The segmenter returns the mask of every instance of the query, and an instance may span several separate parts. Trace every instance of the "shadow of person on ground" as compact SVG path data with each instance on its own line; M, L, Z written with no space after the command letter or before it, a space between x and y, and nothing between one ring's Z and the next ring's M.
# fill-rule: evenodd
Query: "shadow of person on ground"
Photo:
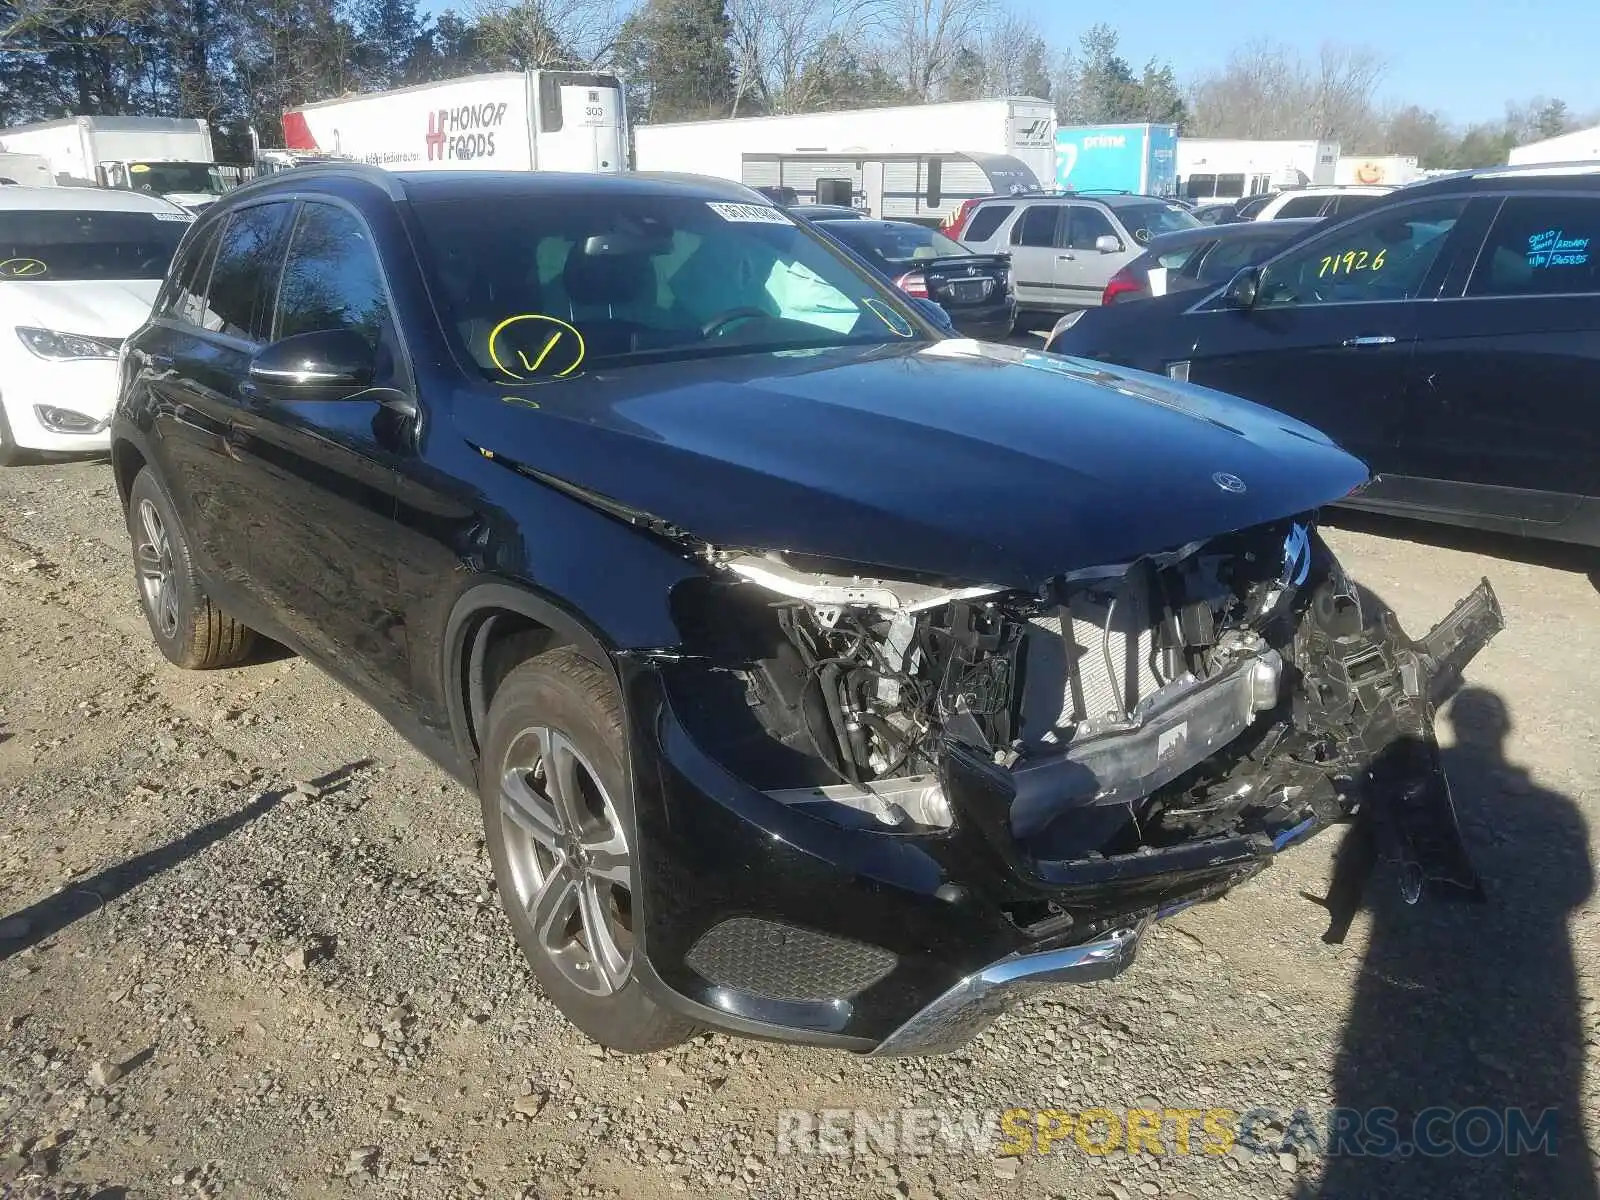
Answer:
M1567 928L1569 915L1590 896L1593 885L1586 825L1572 799L1534 784L1524 769L1505 758L1512 720L1505 702L1492 691L1467 685L1457 692L1447 714L1457 741L1443 756L1467 842L1488 893L1488 905L1404 904L1392 864L1382 865L1364 890L1373 925L1335 1065L1335 1107L1358 1110L1393 1109L1398 1142L1410 1144L1416 1115L1428 1109L1522 1111L1532 1127L1547 1109L1555 1113L1551 1153L1507 1154L1501 1145L1489 1153L1331 1155L1316 1195L1333 1200L1363 1200L1367 1197L1538 1197L1556 1200L1596 1200L1600 1195L1581 1110L1584 1043L1578 980ZM1360 870L1361 839L1348 836L1335 859L1333 893L1343 869ZM1448 1119L1428 1127L1436 1145L1453 1137ZM1487 1140L1485 1124L1466 1132L1466 1141Z
M239 810L211 820L175 840L135 856L84 879L74 880L53 894L0 920L0 962L54 935L78 919L98 911L134 887L178 865L267 812L292 793L292 789L265 792ZM373 764L375 760L365 759L345 765L310 782L324 794L340 790L352 775Z

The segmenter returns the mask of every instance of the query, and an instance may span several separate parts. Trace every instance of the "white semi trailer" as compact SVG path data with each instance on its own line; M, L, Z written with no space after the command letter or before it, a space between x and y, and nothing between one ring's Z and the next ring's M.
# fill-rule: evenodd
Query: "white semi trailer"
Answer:
M546 70L484 74L381 92L339 98L290 108L283 117L285 147L290 151L407 170L545 170L618 173L627 167L627 125L623 88L615 74Z

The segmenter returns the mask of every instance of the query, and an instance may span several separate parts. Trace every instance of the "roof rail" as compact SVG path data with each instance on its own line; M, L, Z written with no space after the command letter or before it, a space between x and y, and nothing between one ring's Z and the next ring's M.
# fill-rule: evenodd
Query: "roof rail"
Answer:
M393 173L376 165L350 161L310 163L260 177L233 189L235 193L282 183L286 180L304 179L310 176L320 177L341 176L362 180L380 186L391 199L404 200L407 194Z

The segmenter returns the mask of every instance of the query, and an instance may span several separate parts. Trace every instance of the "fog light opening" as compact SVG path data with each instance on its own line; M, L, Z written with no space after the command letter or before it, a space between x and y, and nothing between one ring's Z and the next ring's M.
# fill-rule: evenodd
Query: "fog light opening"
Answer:
M52 432L66 434L91 434L101 431L105 426L106 422L75 411L47 405L34 405L34 412L41 425Z

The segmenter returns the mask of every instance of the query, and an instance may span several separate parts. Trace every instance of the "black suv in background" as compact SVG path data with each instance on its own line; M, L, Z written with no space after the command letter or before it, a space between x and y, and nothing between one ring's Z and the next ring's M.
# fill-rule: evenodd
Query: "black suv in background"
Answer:
M1348 503L1396 514L1600 546L1600 427L1594 398L1600 383L1600 165L1483 169L1400 188L1357 216L1304 239L1212 292L1180 294L1087 313L1054 333L1049 350L1148 370L1248 397L1319 427L1376 471L1378 479Z
M1290 845L1355 812L1395 851L1407 892L1475 893L1431 730L1430 675L1456 671L1500 624L1487 583L1429 638L1414 643L1353 587L1314 530L1314 511L1366 482L1363 465L1299 422L1213 392L942 334L914 303L825 237L739 184L675 177L387 172L348 166L302 169L229 192L186 235L149 321L126 341L112 459L149 628L171 662L198 669L240 662L258 631L316 660L479 795L493 869L511 925L546 994L590 1037L627 1051L663 1047L707 1026L880 1053L926 1053L960 1044L1031 984L1102 979L1127 965L1151 919L1228 890Z

